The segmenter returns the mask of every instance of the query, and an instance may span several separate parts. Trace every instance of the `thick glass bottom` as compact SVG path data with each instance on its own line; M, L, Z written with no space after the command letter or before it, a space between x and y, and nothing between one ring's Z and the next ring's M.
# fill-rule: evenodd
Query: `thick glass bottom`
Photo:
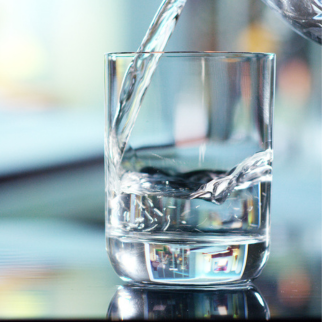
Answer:
M261 236L243 236L238 237L226 235L213 237L205 243L205 237L199 240L195 238L189 239L187 235L181 242L179 238L169 238L162 240L155 239L151 240L130 237L108 236L106 240L108 253L113 267L116 272L123 280L146 283L153 283L185 285L204 285L221 284L248 281L257 277L262 270L268 258L269 252L268 239Z

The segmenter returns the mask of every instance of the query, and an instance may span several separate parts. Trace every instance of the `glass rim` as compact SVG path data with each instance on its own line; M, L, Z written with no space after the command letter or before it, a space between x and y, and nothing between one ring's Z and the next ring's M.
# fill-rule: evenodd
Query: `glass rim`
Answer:
M158 55L162 54L162 56L175 57L215 57L221 57L224 55L226 58L230 56L234 58L254 57L258 56L263 57L271 57L273 58L277 55L274 53L260 52L226 51L156 51L148 52L144 51L142 52L109 52L104 54L104 56L109 57L116 56L122 58L134 57L135 55L144 54Z

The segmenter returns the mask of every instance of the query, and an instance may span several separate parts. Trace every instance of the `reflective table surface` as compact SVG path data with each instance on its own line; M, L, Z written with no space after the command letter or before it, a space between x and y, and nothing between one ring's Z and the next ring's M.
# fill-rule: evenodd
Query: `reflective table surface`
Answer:
M303 172L303 178L294 176L294 169L280 171L277 165L274 174L271 216L271 246L269 260L261 275L251 284L240 286L197 288L180 288L156 286L143 288L136 285L126 285L114 272L108 259L105 247L104 224L104 185L103 164L96 166L55 173L4 181L0 185L0 318L91 318L114 319L215 318L285 318L289 317L321 319L321 177Z
M272 231L272 245L270 258L261 276L249 284L241 286L197 288L180 288L156 286L144 287L137 285L127 285L116 276L108 260L105 250L104 228L102 225L63 219L22 219L16 220L7 218L1 220L0 231L0 318L90 318L129 319L134 318L147 319L180 318L214 318L219 315L234 318L314 317L321 318L321 254L315 254L305 250L297 243L291 244L300 236L285 237L278 231Z

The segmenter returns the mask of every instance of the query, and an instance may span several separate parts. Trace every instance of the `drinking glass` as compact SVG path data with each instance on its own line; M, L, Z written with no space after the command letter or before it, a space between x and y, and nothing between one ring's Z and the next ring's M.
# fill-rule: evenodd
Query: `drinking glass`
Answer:
M275 55L270 53L192 52L109 53L105 57L106 107L105 150L106 196L106 242L109 258L116 272L123 280L147 283L180 284L213 284L245 282L258 276L266 263L269 252L270 207L273 151L272 142L273 107L275 79ZM134 97L130 91L144 83L141 70L131 70L133 58L137 61L136 65L143 69L159 54L157 65L143 97ZM140 109L123 111L120 102L127 95L132 95L133 104L140 98ZM131 71L130 83L125 83Z

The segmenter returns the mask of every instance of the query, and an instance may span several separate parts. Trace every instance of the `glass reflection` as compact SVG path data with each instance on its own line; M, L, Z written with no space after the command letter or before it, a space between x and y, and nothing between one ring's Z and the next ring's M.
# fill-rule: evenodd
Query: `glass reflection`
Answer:
M107 319L112 320L119 320L142 319L146 320L177 319L223 318L232 319L269 319L270 315L268 306L263 297L258 290L253 284L227 286L225 289L217 287L207 288L198 288L176 287L153 285L148 286L136 285L128 285L119 287L110 304L107 313Z

